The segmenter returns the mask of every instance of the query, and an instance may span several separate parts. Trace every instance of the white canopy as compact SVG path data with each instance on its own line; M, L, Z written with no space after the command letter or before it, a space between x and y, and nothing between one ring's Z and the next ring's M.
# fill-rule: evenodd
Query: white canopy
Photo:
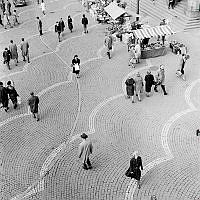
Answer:
M110 3L107 7L104 8L105 10L114 20L121 16L123 14L127 12L122 8L121 8L118 6L117 5L115 2Z

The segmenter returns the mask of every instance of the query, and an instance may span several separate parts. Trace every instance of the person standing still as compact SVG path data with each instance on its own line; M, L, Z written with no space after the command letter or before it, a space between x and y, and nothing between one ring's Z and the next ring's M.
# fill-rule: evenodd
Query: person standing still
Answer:
M105 39L104 42L104 44L107 50L107 54L109 59L111 59L111 52L113 44L113 40L112 36L108 34Z
M40 18L38 16L37 18L38 22L37 26L38 24L38 28L40 36L42 36L43 35L42 30L42 22Z
M88 137L89 136L84 133L81 134L82 141L79 146L79 158L81 158L82 156L83 169L88 170L88 169L92 169L91 163L89 159L90 154L94 153L93 152L93 146L91 141L87 139Z
M22 52L23 61L26 61L26 57L29 64L30 63L29 56L29 45L27 41L24 41L24 38L20 39L22 40L20 47L20 48Z
M13 59L15 63L15 66L17 66L18 60L18 54L17 49L17 45L13 43L13 40L10 40L9 50L11 54L11 59Z
M31 91L30 95L32 96L28 99L28 104L30 108L31 113L33 114L33 118L36 118L38 122L39 120L38 108L39 100L38 96L35 96L33 91L32 93Z
M61 28L59 22L56 22L55 29L55 31L58 35L58 39L60 43L61 41L61 37L60 39L61 32Z
M84 31L84 33L88 33L87 27L88 23L88 20L85 16L85 14L83 14L82 22Z
M45 14L45 9L46 11L45 4L44 0L42 0L41 3L41 9L44 16Z
M9 108L8 105L9 100L8 99L8 94L7 89L3 86L3 82L0 82L0 104L1 102L3 109L4 107L5 112L7 112Z

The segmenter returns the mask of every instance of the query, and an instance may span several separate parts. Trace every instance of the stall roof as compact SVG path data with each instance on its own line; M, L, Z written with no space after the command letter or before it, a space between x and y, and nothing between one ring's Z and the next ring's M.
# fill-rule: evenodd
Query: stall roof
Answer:
M159 26L147 28L134 30L133 32L136 37L140 39L155 37L159 36L158 35L162 36L163 35L168 35L175 34L175 33L171 28L169 25L161 25L163 26Z
M122 8L121 8L118 6L117 5L115 2L110 3L107 7L104 8L105 10L114 20L121 16L123 14L127 12Z

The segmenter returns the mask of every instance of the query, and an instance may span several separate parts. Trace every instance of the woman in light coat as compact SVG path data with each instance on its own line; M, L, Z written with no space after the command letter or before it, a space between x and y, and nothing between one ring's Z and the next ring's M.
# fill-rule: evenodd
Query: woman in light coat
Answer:
M143 85L143 79L138 71L135 78L134 77L135 82L135 86L136 96L137 96L139 101L141 101L141 94L143 91L143 87L144 83Z
M138 42L135 47L136 63L139 63L139 60L141 56L141 48L139 42Z

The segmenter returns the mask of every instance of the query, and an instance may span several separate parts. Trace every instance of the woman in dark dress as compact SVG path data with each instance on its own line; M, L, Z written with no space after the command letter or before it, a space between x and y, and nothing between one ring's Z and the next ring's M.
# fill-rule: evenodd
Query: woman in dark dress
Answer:
M17 97L19 96L17 92L14 87L14 86L11 85L11 81L8 81L7 84L7 90L9 97L11 100L14 106L14 109L18 108L17 107Z
M145 86L146 96L149 97L150 95L151 90L152 86L153 84L154 86L154 76L152 75L150 69L148 72L147 70L147 75L145 77Z
M80 72L80 58L79 60L78 55L75 55L72 61L73 73L75 73L77 76L77 78L80 78L79 74Z
M71 32L72 32L73 26L72 19L69 15L68 18L68 27Z
M136 155L138 154L138 151L135 151L133 154L133 156L130 161L130 166L128 170L127 170L125 175L132 178L136 179L138 188L140 189L141 185L140 186L141 170L143 170L142 160L140 156Z
M133 78L129 77L126 81L125 83L126 85L127 97L130 98L131 96L132 102L133 104L134 102L134 86L135 82Z

